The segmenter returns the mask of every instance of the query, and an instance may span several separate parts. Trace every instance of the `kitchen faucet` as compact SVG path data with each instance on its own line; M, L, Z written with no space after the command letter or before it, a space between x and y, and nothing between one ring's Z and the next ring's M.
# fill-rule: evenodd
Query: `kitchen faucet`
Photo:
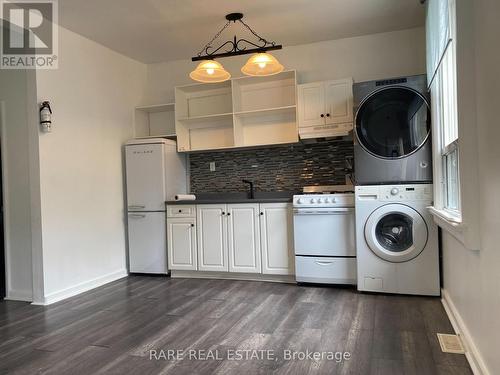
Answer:
M249 197L250 199L254 199L254 187L253 182L245 179L243 179L242 182L246 184L249 184L250 188Z

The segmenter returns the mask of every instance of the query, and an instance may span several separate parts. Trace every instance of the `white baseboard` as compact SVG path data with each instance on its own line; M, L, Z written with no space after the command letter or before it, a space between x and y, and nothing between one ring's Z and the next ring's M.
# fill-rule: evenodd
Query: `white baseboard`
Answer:
M197 271L175 270L171 270L171 278L191 278L214 279L240 280L249 281L262 281L284 283L296 283L294 275L274 275L268 274L246 273L221 272L207 271Z
M459 335L466 350L465 354L473 372L476 375L491 375L466 325L448 293L445 289L442 289L442 303L450 321L456 333Z
M5 298L5 300L21 301L30 302L32 301L33 295L31 290L9 290L11 291L7 291L7 295Z
M45 296L42 301L35 301L31 304L38 305L49 305L74 296L122 278L128 276L128 272L124 269L90 280L86 281L65 289L59 291L53 292Z

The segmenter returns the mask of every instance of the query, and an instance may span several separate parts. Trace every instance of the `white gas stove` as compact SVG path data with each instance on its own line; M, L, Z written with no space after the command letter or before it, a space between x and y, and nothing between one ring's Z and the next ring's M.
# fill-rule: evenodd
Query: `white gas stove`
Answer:
M305 194L293 196L294 218L294 238L296 261L296 281L301 282L336 284L356 284L356 260L354 216L354 194L351 190L352 186L335 186L317 187L304 189Z

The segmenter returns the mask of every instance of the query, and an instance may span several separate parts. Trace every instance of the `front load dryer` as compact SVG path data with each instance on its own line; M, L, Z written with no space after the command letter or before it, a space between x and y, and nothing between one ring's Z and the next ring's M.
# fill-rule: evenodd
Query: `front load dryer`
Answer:
M439 254L438 247L438 229L427 209L432 203L432 184L413 184L412 185L366 186L357 186L355 190L356 232L358 291L363 291L435 296L440 295Z
M430 134L431 130L429 100L426 85L426 75L418 75L409 77L356 83L353 87L355 118L354 137L355 175L356 185L411 183L432 183L432 160Z

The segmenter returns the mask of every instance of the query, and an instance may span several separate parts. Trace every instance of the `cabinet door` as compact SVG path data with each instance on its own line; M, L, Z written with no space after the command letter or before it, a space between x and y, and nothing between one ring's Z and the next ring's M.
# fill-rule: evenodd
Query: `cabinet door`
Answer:
M324 86L322 82L318 82L316 83L304 84L298 86L298 105L299 127L309 127L323 125L325 124L325 97Z
M353 93L352 88L353 82L351 78L347 79L328 81L324 83L325 91L326 124L348 123L353 121Z
M225 204L220 205L197 205L197 235L198 257L198 270L203 271L228 271L227 231L227 222L226 217L227 209Z
M228 206L227 220L228 224L228 240L229 262L229 272L255 273L261 273L260 233L259 222L259 204L233 204Z
M163 274L167 274L167 255L165 212L128 212L128 241L129 247L128 251L129 259L129 271L133 273L140 273Z
M291 204L283 203L260 204L260 209L261 213L260 218L261 235L262 261L262 269L264 274L280 274L285 275L294 273L293 227L293 222L292 209Z
M196 222L194 218L176 218L174 219L167 219L167 233L168 255L169 270L197 270L196 232L195 228Z

